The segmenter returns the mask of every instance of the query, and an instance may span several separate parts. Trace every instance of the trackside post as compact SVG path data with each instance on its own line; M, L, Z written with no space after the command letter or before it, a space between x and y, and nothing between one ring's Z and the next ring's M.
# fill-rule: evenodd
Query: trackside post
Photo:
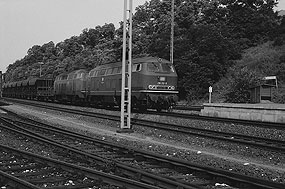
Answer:
M126 51L127 53L126 45L127 37L126 32L127 26L126 28L127 17L126 19L127 9L127 0L124 0L124 12L123 33L123 42L122 63L122 74L121 95L121 119L120 129L116 131L119 133L129 133L133 132L132 128L131 127L131 85L132 63L132 1L134 0L129 0L129 25L128 29L129 35L128 34L129 40L128 38L129 43L128 50L128 60L126 63ZM127 82L126 80L127 77Z
M211 103L211 96L212 90L212 86L210 86L209 89L209 103Z

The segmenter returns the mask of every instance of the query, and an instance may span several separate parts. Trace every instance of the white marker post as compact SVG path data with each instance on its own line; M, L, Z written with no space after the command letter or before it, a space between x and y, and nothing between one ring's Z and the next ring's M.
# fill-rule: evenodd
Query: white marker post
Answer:
M212 90L212 86L210 86L209 89L209 103L211 103L211 96Z

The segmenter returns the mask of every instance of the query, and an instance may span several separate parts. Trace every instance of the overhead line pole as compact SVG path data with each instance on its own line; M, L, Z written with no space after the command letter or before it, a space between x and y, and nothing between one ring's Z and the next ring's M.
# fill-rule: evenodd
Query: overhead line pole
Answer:
M174 50L174 0L172 0L171 9L171 33L170 48L170 61L173 65L174 54L173 52Z
M127 17L126 13L127 9L127 0L124 0L124 6L123 23L123 44L122 61L122 76L121 93L121 122L120 129L124 129L125 127L125 101L125 78L126 60L126 21Z
M126 46L127 36L126 30L127 30L127 0L124 0L123 32L123 42L122 63L122 74L121 95L121 120L120 129L116 132L133 132L131 126L131 83L132 61L132 1L134 0L129 0L129 25L128 29L129 35L128 34L129 39L128 56L128 60L126 63L126 56L127 50ZM127 83L126 80L126 76L127 78Z
M128 105L127 111L128 113L127 126L130 130L131 128L131 88L132 64L132 8L133 0L130 0L129 3L129 29L128 27L129 34L129 38L128 55L128 85Z

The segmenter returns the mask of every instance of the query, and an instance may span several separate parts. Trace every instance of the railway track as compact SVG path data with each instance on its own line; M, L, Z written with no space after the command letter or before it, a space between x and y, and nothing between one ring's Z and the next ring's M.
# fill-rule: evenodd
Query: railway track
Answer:
M18 121L12 121L4 118L0 118L7 126L0 126L4 129L29 138L36 142L41 141L42 145L47 146L54 146L61 149L55 149L57 158L68 161L74 161L74 163L78 163L82 166L91 167L100 166L100 170L104 170L115 174L121 177L127 178L160 188L170 188L193 189L200 188L202 187L196 184L186 183L183 179L179 180L175 180L160 176L146 172L141 170L143 165L146 169L159 171L159 169L166 169L167 167L168 160L164 160L164 165L159 166L159 161L147 154L142 154L126 148L106 142L94 139L68 131L46 125L41 127L38 125L30 124ZM130 164L136 164L136 167L130 167ZM178 165L175 167L183 169L184 168ZM86 160L86 162L82 162L82 160Z
M251 136L232 133L217 131L188 126L177 125L164 123L145 120L134 119L132 124L148 127L165 130L172 132L176 132L182 134L192 135L207 138L229 142L254 146L252 147L266 148L266 149L284 152L285 150L285 141L271 139L267 138Z
M156 187L142 183L98 171L88 168L57 160L41 156L31 153L6 146L0 144L0 162L1 167L0 170L0 183L3 187L0 188L10 188L33 189L41 189L45 188L50 189L58 189L93 188L108 187L124 188L151 189L159 189Z
M285 123L263 122L251 120L245 120L237 119L225 118L215 117L201 116L197 114L189 113L167 112L147 111L146 113L148 114L159 115L177 118L190 119L209 121L219 122L230 123L248 125L253 125L257 127L273 129L281 130L285 130ZM50 107L51 108L57 108L54 106L45 104L45 105L42 104L38 102L21 100L17 99L5 98L8 102L9 101L22 104L29 105L46 108ZM108 115L97 113L91 113L90 116L92 116L91 114L95 115L99 118L104 118L108 116L109 118L110 119L115 121L119 120L119 116L113 115ZM174 108L178 110L195 111L199 111L204 107L200 106L194 106L192 107L180 107ZM82 111L76 110L79 114L88 116L86 111L85 113ZM58 108L58 110L73 112L66 108ZM136 120L133 117L132 120Z
M228 142L241 144L248 145L259 148L263 148L276 151L281 151L279 152L285 151L285 141L271 139L267 138L251 136L232 133L217 131L188 126L184 126L175 124L171 124L139 119L131 118L132 125L137 125L147 127L164 130L188 135L192 135L200 137L209 138L217 140L220 140ZM108 115L100 113L89 112L78 110L52 106L48 105L44 105L36 103L30 104L24 101L24 104L30 105L42 108L46 108L58 111L70 113L80 115L105 119L116 121L120 121L120 116L114 115ZM199 117L194 116L196 120ZM283 127L280 129L283 130ZM280 124L278 128L280 128ZM231 120L226 120L229 121Z
M104 162L107 160L114 161L118 170L114 171L130 177L135 175L136 179L143 180L146 182L155 182L155 185L164 188L202 188L206 186L210 186L218 180L222 180L232 186L244 188L283 188L284 185L272 182L244 176L229 172L191 164L185 161L159 155L135 149L126 149L125 147L90 138L86 136L56 128L51 128L51 126L43 124L33 124L10 120L1 118L10 127L5 127L8 129L14 128L15 132L21 130L25 133L29 133L29 138L36 133L38 141L40 139L45 143L48 141L55 145L64 145L70 153L73 149L75 154L84 154L85 159L91 159L96 157L98 161ZM156 175L151 176L144 172L138 171L138 168L143 166L147 168L145 169L154 171ZM166 180L159 181L157 175L162 175L162 178L170 178L168 179L174 183L166 185ZM134 164L134 162L139 162L136 168L129 168L128 164ZM168 173L174 174L174 177L170 177ZM185 175L191 175L189 179ZM195 179L196 184L192 184ZM176 182L177 185L172 185ZM101 156L95 156L99 154Z

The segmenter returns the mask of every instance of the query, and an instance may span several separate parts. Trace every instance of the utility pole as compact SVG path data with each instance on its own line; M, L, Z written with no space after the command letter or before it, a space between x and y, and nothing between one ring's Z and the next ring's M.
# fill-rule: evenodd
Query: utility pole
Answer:
M173 58L174 54L173 56L174 46L174 0L172 0L171 11L171 33L170 48L170 61L173 65Z
M132 128L131 127L131 85L132 63L132 6L133 0L129 0L129 10L127 10L127 0L124 0L124 4L123 29L123 42L122 63L122 75L121 96L121 120L120 129L116 132L123 133L121 132L128 133L133 132ZM126 62L126 54L127 50L126 46L127 38L127 11L129 11L129 15L128 40L128 59ZM127 82L126 80L127 77Z

